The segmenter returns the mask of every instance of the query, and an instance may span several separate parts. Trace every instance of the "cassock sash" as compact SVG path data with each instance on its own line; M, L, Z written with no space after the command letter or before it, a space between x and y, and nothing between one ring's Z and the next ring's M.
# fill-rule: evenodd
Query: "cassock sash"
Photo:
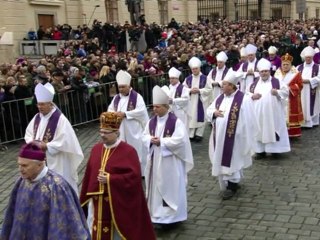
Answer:
M217 68L214 68L212 71L212 79L215 80L217 72ZM222 80L223 80L229 69L230 68L225 67L225 69L223 71L222 76Z
M200 92L198 96L197 117L197 121L200 122L204 122L204 111L203 104L200 97ZM199 89L205 88L206 82L207 77L205 75L201 74L200 77L199 85ZM186 78L186 82L189 88L193 87L192 86L192 75L190 75Z
M222 160L221 165L225 167L230 167L233 150L235 135L236 130L239 117L240 110L244 95L245 94L238 90L234 97L230 110L228 117L228 121L225 136L223 151L222 156ZM224 98L224 94L221 94L216 101L216 109L218 109L222 102ZM214 136L214 143L215 141L215 134Z
M166 121L165 126L163 133L163 137L171 137L175 129L175 126L177 118L174 114L175 113L169 112L168 115L168 117ZM151 136L155 136L155 132L157 124L157 117L155 116L150 120L149 125L149 131Z
M273 77L271 79L272 88L275 89L280 89L280 83L278 79ZM254 93L254 91L259 80L259 77L258 77L256 78L255 78L253 83L251 84L250 88L250 92L253 93Z
M247 60L246 62L244 62L242 66L242 70L243 72L247 72L249 63ZM256 59L254 70L254 72L257 72L257 66L258 62Z
M310 115L313 116L314 110L315 101L316 95L316 90L317 88L312 89L310 84L309 83L310 93ZM318 75L319 69L319 65L314 63L312 67L312 78ZM304 64L302 64L298 66L298 71L302 74L304 68Z
M132 89L131 90L129 95L129 99L127 107L127 111L130 111L135 109L136 108L137 98L138 95L137 92ZM120 94L118 94L115 96L114 103L114 108L117 112L118 104L119 104L121 97L120 99Z
M181 97L183 88L183 84L180 83L176 89L175 96L175 98L177 98Z
M54 137L58 122L59 119L61 114L60 110L56 109L49 119L44 135L42 140L46 143L52 141L53 137ZM41 118L39 112L36 116L34 124L34 134L33 138L36 139L37 132Z

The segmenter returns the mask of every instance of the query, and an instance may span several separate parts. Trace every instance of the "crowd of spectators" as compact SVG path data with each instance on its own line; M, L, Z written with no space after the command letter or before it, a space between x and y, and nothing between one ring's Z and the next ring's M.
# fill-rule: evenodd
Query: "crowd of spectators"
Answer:
M216 55L221 51L225 51L228 56L227 67L235 67L240 62L240 49L250 43L258 46L257 58L268 57L267 49L271 46L275 46L278 50L278 55L282 55L288 51L294 58L293 66L302 63L300 53L307 44L315 48L320 37L320 20L315 19L303 21L299 20L279 20L275 21L259 20L245 20L237 22L232 22L225 20L214 22L206 21L194 23L178 24L173 18L167 26L160 26L155 23L136 26L132 26L127 23L123 25L106 23L102 25L99 21L95 20L91 29L84 25L73 30L68 24L57 26L53 29L44 29L40 27L33 37L37 39L65 39L64 45L60 46L57 56L45 56L37 62L31 61L24 57L18 58L14 64L4 63L0 65L0 103L32 96L35 85L39 82L51 82L54 86L57 93L72 91L78 91L84 94L84 102L88 97L88 88L95 86L114 82L116 73L119 69L126 70L137 80L143 78L142 84L135 88L146 98L153 86L163 80L169 68L174 67L183 71L188 71L188 60L194 55L202 61L202 73L207 74L216 64ZM131 42L135 41L134 36L138 31L139 37L144 36L147 47L146 52L126 51L126 33L127 31ZM116 92L115 86L111 85L108 90L110 94L105 99L111 98ZM1 112L7 111L2 107ZM33 35L28 32L29 38Z

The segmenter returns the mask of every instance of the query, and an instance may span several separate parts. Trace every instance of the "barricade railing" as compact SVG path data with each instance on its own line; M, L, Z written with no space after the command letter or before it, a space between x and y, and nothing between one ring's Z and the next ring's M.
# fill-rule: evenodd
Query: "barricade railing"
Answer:
M54 98L54 102L56 105L69 120L72 125L75 126L84 124L98 120L99 117L102 112L107 111L108 107L112 100L113 96L117 94L116 81L95 86L88 85L88 88L80 90L73 90L56 94ZM23 139L27 125L38 111L33 97L29 98L2 102L0 105L0 150L5 149L4 144ZM152 104L152 90L155 85L163 86L169 83L167 74L163 74L161 75L156 75L133 78L131 84L133 88L142 95L148 109ZM187 71L182 73L181 79L184 79L190 71Z

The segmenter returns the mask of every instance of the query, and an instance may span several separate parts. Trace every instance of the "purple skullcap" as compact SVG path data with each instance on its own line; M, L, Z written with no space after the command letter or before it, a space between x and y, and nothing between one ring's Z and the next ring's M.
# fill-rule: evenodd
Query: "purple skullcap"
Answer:
M22 146L20 150L19 157L28 159L32 160L45 161L46 154L36 145L32 143L30 143Z

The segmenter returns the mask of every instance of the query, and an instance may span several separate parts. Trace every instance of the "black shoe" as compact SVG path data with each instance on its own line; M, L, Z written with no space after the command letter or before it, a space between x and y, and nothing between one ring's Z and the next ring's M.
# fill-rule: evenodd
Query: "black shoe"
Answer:
M230 189L228 189L224 191L222 195L222 199L224 200L228 200L232 198L235 194L236 192Z
M172 230L176 228L180 225L181 222L177 222L168 224L164 224L156 223L158 224L153 224L154 229L156 230L160 230L167 231Z
M194 136L193 138L189 138L190 142L194 142L195 140Z
M262 159L266 157L266 153L264 152L260 153L256 153L254 156L254 159L257 160Z
M195 136L194 139L195 142L201 142L202 141L202 137L198 136Z
M235 182L228 181L228 183L227 190L223 192L222 196L223 200L227 200L232 198L236 193L239 188L240 190L240 185L237 183L233 183Z
M277 159L281 158L281 154L279 153L272 153L272 155L271 153L272 159Z

